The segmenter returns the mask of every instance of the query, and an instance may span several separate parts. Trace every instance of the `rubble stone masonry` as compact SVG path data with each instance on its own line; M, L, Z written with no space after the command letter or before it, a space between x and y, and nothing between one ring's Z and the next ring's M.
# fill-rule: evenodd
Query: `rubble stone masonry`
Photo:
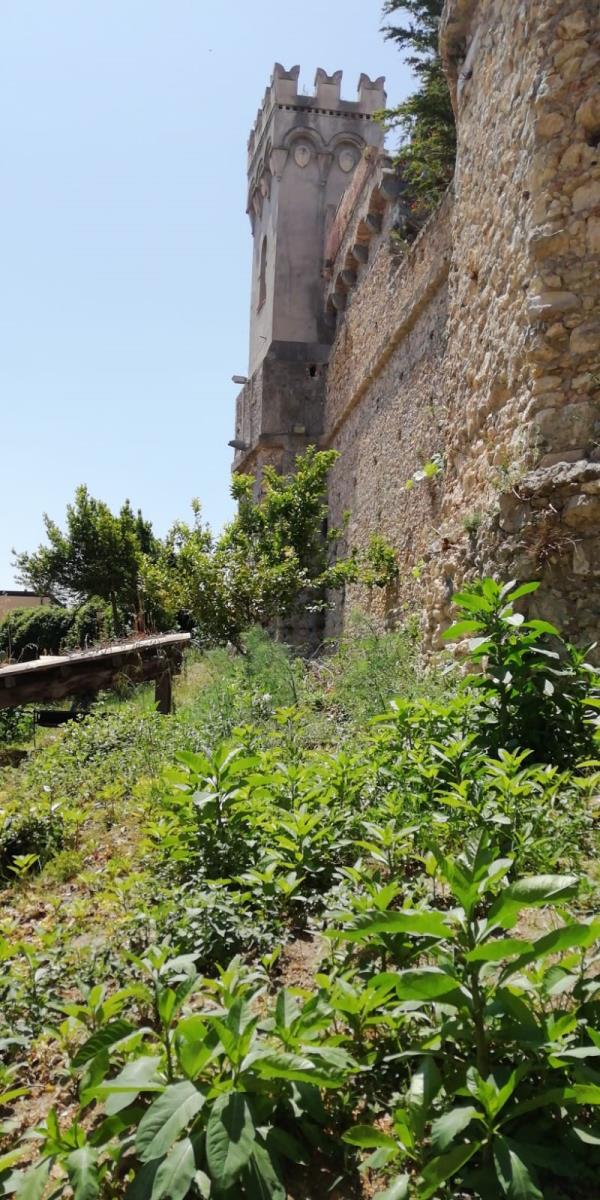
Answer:
M350 509L347 542L361 545L375 531L385 534L397 549L400 580L390 595L350 587L343 606L332 612L328 632L334 635L353 608L365 609L380 623L395 621L406 609L421 611L428 640L435 645L448 621L452 594L465 579L481 572L543 582L532 604L578 641L597 638L600 607L600 8L597 0L447 0L442 23L442 53L453 90L458 134L455 186L410 247L402 239L402 198L386 194L385 163L373 161L340 209L344 225L330 234L336 258L327 262L326 312L338 319L327 371L322 443L342 451L331 480L330 508L334 524ZM443 469L430 479L413 480L414 473L441 454Z

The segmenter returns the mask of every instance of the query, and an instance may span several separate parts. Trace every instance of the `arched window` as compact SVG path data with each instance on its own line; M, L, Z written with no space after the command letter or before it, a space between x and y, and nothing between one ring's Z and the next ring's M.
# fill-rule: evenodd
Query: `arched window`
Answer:
M267 239L265 235L262 242L260 260L259 282L258 299L258 309L261 309L266 299L266 291L267 287L266 282L267 256Z

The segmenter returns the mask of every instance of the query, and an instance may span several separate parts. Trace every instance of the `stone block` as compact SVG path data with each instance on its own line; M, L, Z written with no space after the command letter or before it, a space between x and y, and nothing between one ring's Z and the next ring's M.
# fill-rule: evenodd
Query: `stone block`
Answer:
M575 189L572 198L572 205L575 212L582 211L600 204L600 180L591 180Z
M596 413L594 407L588 402L569 404L560 409L552 408L544 410L537 415L536 424L539 432L549 446L557 449L571 449L587 444L592 435Z
M600 217L596 216L590 216L586 223L586 235L588 251L592 254L600 254Z
M534 231L530 240L530 247L534 256L539 259L543 259L555 255L560 255L567 249L569 242L569 233L565 227L557 230L547 229L542 227Z
M558 25L556 32L562 37L566 39L577 38L584 34L589 33L591 24L589 14L583 9L579 9L574 12L564 16Z
M600 322L594 322L588 321L576 326L572 331L570 338L570 349L573 354L584 354L600 349Z
M596 132L600 127L600 88L585 99L577 110L576 117L577 121L587 130L591 132Z
M565 118L560 113L551 111L541 115L538 119L536 126L536 132L541 136L545 138L550 138L561 132L565 125Z
M584 576L594 574L597 569L599 559L597 539L584 539L576 542L573 551L572 565L573 573L577 575Z
M570 529L581 531L587 530L591 533L595 533L600 527L600 495L583 494L572 498L567 501L563 511L563 522Z
M530 316L535 319L549 319L562 312L580 307L580 301L575 293L568 291L555 291L549 290L530 295L527 300L527 306Z

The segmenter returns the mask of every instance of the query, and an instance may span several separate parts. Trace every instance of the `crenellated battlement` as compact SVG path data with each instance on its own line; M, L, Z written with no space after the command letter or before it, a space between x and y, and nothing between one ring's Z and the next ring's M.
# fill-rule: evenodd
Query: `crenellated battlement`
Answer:
M275 63L269 85L266 90L248 141L248 162L250 168L272 112L275 107L315 113L323 113L370 120L374 113L384 108L386 103L385 76L373 80L365 73L361 74L358 83L356 100L345 100L341 99L342 70L337 70L330 76L321 66L316 70L313 95L302 95L298 89L300 66L296 65L287 71L280 63Z

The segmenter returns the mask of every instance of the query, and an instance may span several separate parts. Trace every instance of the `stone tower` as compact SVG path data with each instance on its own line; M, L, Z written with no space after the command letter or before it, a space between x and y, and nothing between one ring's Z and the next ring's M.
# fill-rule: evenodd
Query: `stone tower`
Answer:
M248 142L248 207L253 237L249 378L237 400L234 469L259 474L265 461L288 470L296 454L321 437L323 421L324 372L334 331L327 321L324 308L322 279L324 243L340 200L367 148L382 146L383 129L372 115L385 106L384 80L361 75L355 102L340 99L342 71L329 76L319 67L313 96L298 94L299 66L287 71L277 63Z

